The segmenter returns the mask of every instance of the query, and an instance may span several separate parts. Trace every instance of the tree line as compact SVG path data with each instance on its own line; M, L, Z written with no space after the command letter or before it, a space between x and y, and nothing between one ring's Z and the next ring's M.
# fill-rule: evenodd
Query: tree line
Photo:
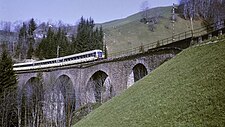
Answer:
M103 31L102 27L95 27L95 24L93 19L92 18L86 19L82 17L81 17L80 21L77 27L77 32L73 35L71 40L69 40L68 35L64 29L64 28L60 26L56 29L49 25L48 27L47 34L43 36L42 40L38 44L35 40L34 36L34 32L37 28L37 25L33 19L29 20L28 27L24 22L23 25L19 31L19 37L18 43L16 47L15 54L15 58L20 59L30 59L34 58L41 59L56 58L57 56L57 48L59 48L59 56L63 56L86 51L97 49L103 49Z
M201 19L203 20L205 25L207 25L213 23L217 23L217 22L225 19L225 0L180 0L179 9L180 10L182 14L185 19L191 19L189 18L196 19Z

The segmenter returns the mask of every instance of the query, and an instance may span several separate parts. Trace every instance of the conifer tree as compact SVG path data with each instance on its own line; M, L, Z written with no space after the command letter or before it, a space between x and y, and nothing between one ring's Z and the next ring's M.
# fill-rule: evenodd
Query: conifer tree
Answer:
M104 34L102 26L101 25L98 35L98 40L99 40L97 49L102 49L103 51L103 44L104 38Z
M49 58L53 58L57 55L55 55L56 49L55 50L56 45L55 47L54 33L51 29L50 26L47 33L47 37L44 37L36 50L35 53L38 58L41 59L45 58L45 59Z
M21 39L21 40L26 38L27 36L27 27L25 23L22 24L24 25L20 28L19 35L19 39Z
M5 89L15 87L15 85L17 82L16 76L14 71L13 69L13 65L11 57L9 56L6 49L4 47L4 49L1 55L0 60L0 93L2 93Z
M87 23L83 17L81 17L81 20L78 26L77 32L77 36L75 40L75 43L76 51L79 52L87 51L88 49L88 43L87 39L88 41L87 25L86 25Z
M80 22L78 26L77 34L76 38L74 42L74 47L76 47L76 49L77 53L91 50L96 49L103 49L103 31L101 26L100 29L98 27L94 29L95 26L94 21L92 18L85 20L82 16Z
M50 27L47 34L46 42L45 46L46 45L44 52L45 51L47 51L44 57L48 59L49 58L55 58L56 56L57 47L56 44L54 36L55 38L54 33L54 32Z
M55 34L56 44L55 46L56 50L58 45L60 48L60 56L64 56L69 54L69 50L68 52L70 45L67 39L65 31L60 27L59 28L57 34Z
M27 59L31 59L34 52L33 45L35 43L34 36L34 32L33 34L34 30L38 27L37 26L33 18L32 18L29 23L28 33L29 37L28 39L29 43L27 53Z
M29 46L27 53L27 59L31 59L34 51L32 41L31 43L30 41Z
M18 35L19 38L17 46L16 44L15 58L19 58L20 60L24 58L26 52L24 51L26 51L26 47L27 35L27 27L25 23L22 24L24 25L20 28L19 33L19 37Z
M45 35L42 40L41 41L41 42L38 46L35 51L35 56L38 57L41 61L43 59L47 51L43 51L45 50L46 39Z
M28 35L29 34L30 36L34 36L33 35L34 30L38 27L37 26L33 18L32 18L29 23Z

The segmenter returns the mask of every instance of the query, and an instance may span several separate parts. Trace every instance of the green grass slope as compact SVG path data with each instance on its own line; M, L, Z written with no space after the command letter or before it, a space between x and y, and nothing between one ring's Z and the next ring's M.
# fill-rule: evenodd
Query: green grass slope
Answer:
M190 48L185 50L172 59L168 61L155 70L150 74L139 81L120 95L107 102L91 113L85 118L76 124L74 127L136 127L171 126L204 126L202 127L211 126L225 126L225 49L225 41L204 45Z
M141 16L142 15L140 12L136 14L130 16L126 18L113 21L101 24L103 27L104 32L106 36L105 37L106 42L108 49L108 53L110 54L114 53L128 49L133 49L131 48L137 47L141 45L152 43L156 41L164 39L172 36L173 30L172 31L171 15L171 11L172 7L170 6L168 7L160 7L154 8L149 10L149 17L153 17L157 15L161 16L159 23L155 25L156 28L154 32L150 31L147 24L142 23L140 22ZM190 20L185 20L181 18L177 15L177 20L175 23L175 34L181 33L186 31L191 30ZM200 21L194 21L194 28L198 28L202 26Z

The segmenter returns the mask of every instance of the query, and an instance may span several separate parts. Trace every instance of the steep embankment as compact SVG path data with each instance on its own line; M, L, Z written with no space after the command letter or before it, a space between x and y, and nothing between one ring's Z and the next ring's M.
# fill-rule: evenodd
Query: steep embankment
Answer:
M225 126L225 56L225 41L216 43L204 45L190 48L185 50L178 55L176 57L165 63L150 74L138 82L119 96L104 104L75 125L74 127L117 127L162 126Z

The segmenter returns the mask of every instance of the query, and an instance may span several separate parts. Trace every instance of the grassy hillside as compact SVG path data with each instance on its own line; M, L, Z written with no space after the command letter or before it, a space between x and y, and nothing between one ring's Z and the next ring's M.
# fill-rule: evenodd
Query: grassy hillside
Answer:
M91 113L85 118L73 127L133 127L166 126L225 126L225 51L225 41L221 41L221 42L194 47L185 50L178 55L155 70L149 75L145 77L130 88L120 95L107 102Z
M102 24L104 31L106 34L105 38L108 47L109 53L113 53L136 47L141 45L142 44L146 44L172 36L172 24L170 19L171 17L171 11L172 7L158 7L149 10L149 17L154 17L152 16L160 15L161 16L160 21L156 26L156 31L152 32L148 29L148 25L140 22L141 16L143 14L139 13L135 14L123 19L113 21ZM190 21L186 20L183 19L178 16L177 17L177 22L175 22L175 34L183 32L191 29L190 25ZM195 21L194 24L194 28L202 27L201 26L201 22L199 21ZM169 27L169 29L167 28L165 27Z

